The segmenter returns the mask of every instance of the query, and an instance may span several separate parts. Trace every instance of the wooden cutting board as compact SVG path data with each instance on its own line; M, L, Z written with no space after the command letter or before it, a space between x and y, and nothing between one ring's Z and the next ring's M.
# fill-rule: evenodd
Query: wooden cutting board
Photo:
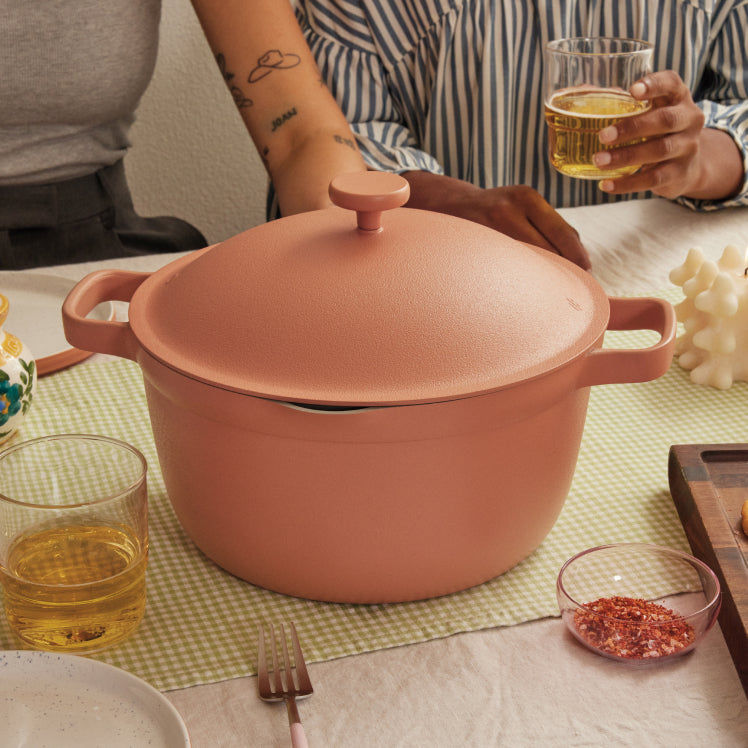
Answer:
M694 444L672 446L669 455L669 480L671 493L694 555L711 567L718 577L722 588L723 600L718 620L745 691L748 696L748 538L741 529L741 507L748 498L748 444Z

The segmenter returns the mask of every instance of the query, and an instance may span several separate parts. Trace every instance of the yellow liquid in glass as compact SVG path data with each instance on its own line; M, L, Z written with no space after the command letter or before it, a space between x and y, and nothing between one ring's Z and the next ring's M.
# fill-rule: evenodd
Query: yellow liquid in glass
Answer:
M567 176L599 180L605 178L614 178L631 174L639 169L641 165L632 165L616 169L600 169L592 163L592 154L614 148L600 143L598 133L606 127L647 110L650 103L635 100L626 92L616 90L581 88L561 91L553 95L549 103L545 107L545 117L548 128L550 154L552 165Z
M78 652L103 649L127 637L137 626L144 614L146 598L145 574L148 554L126 528L106 525L57 527L22 536L14 541L9 551L7 568L2 569L6 613L11 627L22 639L35 647L51 651Z

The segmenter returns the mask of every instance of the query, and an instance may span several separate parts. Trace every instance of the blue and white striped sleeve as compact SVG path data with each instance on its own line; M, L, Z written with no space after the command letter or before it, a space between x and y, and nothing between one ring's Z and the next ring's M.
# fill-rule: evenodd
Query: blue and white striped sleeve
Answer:
M678 201L697 210L712 210L728 207L748 205L748 59L746 55L746 30L748 26L748 1L729 4L731 7L714 45L707 70L702 78L706 85L699 91L700 97L696 102L705 114L705 127L724 131L733 138L742 155L744 178L741 190L735 197L721 201L694 200L683 198Z
M347 3L337 3L338 15L326 14L325 4L309 2L317 10L311 21L302 14L300 20L308 43L320 68L323 80L332 92L355 134L363 157L368 167L377 170L398 172L420 170L442 173L442 169L436 159L420 148L415 134L407 119L395 92L389 86L388 75L365 20L354 11L355 4L348 15L341 12Z

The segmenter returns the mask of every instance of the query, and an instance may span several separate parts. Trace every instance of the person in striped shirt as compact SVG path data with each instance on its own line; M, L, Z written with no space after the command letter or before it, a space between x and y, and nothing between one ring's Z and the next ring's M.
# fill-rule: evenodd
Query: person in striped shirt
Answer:
M411 185L410 205L466 217L555 252L589 268L589 260L577 234L553 208L656 195L702 210L748 205L748 1L737 0L292 0L300 23L325 80L350 123L368 168L402 173ZM645 143L618 148L606 157L618 164L645 164L635 175L599 182L564 177L550 166L543 108L544 49L550 40L578 36L611 36L644 39L654 44L653 72L636 85L634 96L653 101L651 110L601 134L601 141L615 146L646 135Z

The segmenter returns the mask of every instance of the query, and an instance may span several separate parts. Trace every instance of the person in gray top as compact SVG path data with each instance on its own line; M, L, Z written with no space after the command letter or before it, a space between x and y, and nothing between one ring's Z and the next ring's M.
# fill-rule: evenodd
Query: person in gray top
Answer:
M138 104L153 75L158 47L162 0L33 0L23 3L0 0L0 209L0 269L16 269L146 253L188 250L206 246L205 237L192 225L175 217L142 217L135 213L122 161L131 145L129 134ZM289 3L272 0L193 0L193 4L230 90L278 192L283 214L327 206L327 185L334 174L365 168L347 123L320 78Z

